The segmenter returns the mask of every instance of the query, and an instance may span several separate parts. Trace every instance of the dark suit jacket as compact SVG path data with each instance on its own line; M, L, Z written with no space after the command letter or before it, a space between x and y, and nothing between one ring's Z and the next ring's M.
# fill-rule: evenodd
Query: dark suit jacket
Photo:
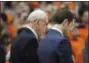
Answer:
M61 33L55 30L51 30L53 29L49 30L47 34L44 39L41 40L39 44L39 46L37 52L39 57L40 63L72 63L73 62L72 59L72 54L70 46L69 41L63 37L61 36L63 35L59 34Z
M38 60L36 50L37 52L38 41L32 31L27 28L23 28L21 29L20 29L17 36L12 45L11 50L11 55L10 59L11 63L39 63Z
M3 48L1 42L0 45L0 63L5 63L5 53L6 55L4 48L4 46Z

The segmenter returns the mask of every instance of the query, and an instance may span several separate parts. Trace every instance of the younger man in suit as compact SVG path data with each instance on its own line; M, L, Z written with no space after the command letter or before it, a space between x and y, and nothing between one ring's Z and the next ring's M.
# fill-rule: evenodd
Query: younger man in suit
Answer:
M68 31L73 29L74 27L74 23L73 18L74 20L74 15L69 11L59 11L58 9L58 11L53 17L52 23L54 23L53 27L50 29L44 38L44 39L41 40L39 44L39 46L37 52L39 57L40 63L73 63L72 58L72 53L70 44L68 40L65 36L67 36L67 33Z

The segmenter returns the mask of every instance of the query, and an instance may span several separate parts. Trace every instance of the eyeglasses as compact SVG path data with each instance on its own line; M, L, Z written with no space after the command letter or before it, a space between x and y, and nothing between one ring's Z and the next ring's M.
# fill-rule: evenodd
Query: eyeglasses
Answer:
M37 22L42 21L47 25L48 25L48 21L42 20L37 20L39 21Z

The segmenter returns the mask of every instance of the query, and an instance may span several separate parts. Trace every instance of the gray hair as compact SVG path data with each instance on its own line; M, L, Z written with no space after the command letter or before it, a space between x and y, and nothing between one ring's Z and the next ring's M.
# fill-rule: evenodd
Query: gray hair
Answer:
M48 16L47 16L46 12L42 11L44 10L37 9L32 12L30 14L27 19L27 21L31 21L30 22L32 21L41 20L48 20Z

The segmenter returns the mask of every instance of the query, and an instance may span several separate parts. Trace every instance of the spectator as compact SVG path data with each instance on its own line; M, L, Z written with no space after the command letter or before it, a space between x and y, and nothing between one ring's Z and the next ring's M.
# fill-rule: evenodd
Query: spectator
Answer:
M77 29L76 32L74 29L74 34L72 31L72 35L70 32L70 36L69 34L71 44L74 57L74 59L75 63L83 63L83 58L82 51L84 47L86 38L87 38L88 32L88 24L89 26L88 21L88 10L83 8L79 9L79 13L78 11L79 15L79 19L77 21L76 25L75 25ZM75 38L76 38L76 39L75 40Z
M74 17L72 13L69 11L60 11L58 10L56 14L53 16L53 21L52 19L53 23L53 27L49 30L48 31L48 32L45 37L41 40L39 44L38 51L37 52L39 57L40 63L73 63L72 58L72 52L70 44L67 38L65 37L68 30L68 29L72 29L70 28L74 27L74 21L72 21ZM71 23L72 26L70 26Z
M89 39L88 40L89 36L89 35L88 35L85 45L84 49L83 50L83 55L84 63L88 63L88 45L89 41L88 43Z
M5 48L4 50L5 46L4 48L5 43L3 41L2 39L1 41L2 37L1 39L2 34L1 33L3 29L3 27L1 23L0 24L0 63L4 63L5 61ZM3 40L5 38L4 36ZM1 16L0 18L1 20ZM1 22L1 21L0 20L0 22Z
M8 31L5 25L5 20L7 19L4 13L0 13L0 63L4 63L5 61L6 50L9 43L9 38Z

